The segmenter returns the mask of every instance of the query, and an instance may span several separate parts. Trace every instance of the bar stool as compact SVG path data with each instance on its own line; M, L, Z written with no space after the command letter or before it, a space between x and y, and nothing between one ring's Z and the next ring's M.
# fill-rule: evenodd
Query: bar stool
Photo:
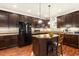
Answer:
M48 43L48 53L49 51L48 55L53 56L57 56L57 52L58 42L58 37L53 37L54 33L53 32L49 32L49 34L51 38L50 42L49 40Z
M50 36L50 40L48 40L47 45L47 54L48 56L52 56L53 54L53 46L52 42L53 34L55 33L51 32L48 32L49 36Z
M57 35L59 35L58 39L57 48L57 54L58 56L62 55L63 57L62 45L63 45L64 33L60 33Z

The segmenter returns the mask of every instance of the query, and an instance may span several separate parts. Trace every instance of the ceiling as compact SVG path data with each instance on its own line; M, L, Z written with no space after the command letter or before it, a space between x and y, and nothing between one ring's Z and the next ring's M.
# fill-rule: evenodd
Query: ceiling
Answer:
M41 3L41 12L39 12L40 10L39 11L40 5L39 3L0 3L0 9L3 10L9 11L17 13L26 15L35 17L39 17L40 13L41 13L41 18L44 18L49 17L49 9L48 5L51 5L50 10L50 17L54 17L58 16L69 13L74 11L79 10L79 4L77 3Z

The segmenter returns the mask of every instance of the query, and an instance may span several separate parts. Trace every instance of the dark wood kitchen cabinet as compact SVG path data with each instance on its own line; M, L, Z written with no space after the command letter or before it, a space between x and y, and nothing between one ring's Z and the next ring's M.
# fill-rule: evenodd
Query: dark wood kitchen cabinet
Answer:
M7 36L8 41L5 41L9 44L7 44L9 48L10 47L17 46L17 42L18 38L17 40L17 35L9 35L11 36Z
M26 22L27 24L27 22L32 25L32 21L33 17L30 16L20 15L19 21Z
M67 25L71 25L71 27L79 27L79 11L76 11L74 12L60 16L57 17L57 27L59 28L64 26L65 27Z
M68 14L64 15L57 17L57 26L58 28L62 27L66 27L66 25L72 25L72 14Z
M28 16L23 15L19 15L19 21L26 22L28 21Z
M35 56L47 56L48 55L47 52L47 41L51 39L46 38L48 39L46 39L42 38L44 39L39 39L35 37L32 37L33 41L33 52Z
M24 21L24 16L23 15L19 15L19 21Z
M33 17L28 16L28 18L27 18L29 23L32 25L32 21Z
M72 22L73 24L72 25L76 27L79 27L79 11L75 11L77 12L73 12L72 15Z
M37 27L38 23L38 19L36 18L32 18L32 27Z
M64 18L65 22L65 25L71 25L72 23L72 13L70 14L65 15L65 20Z
M9 27L18 27L19 17L19 15L14 13L9 13Z
M62 16L57 17L57 26L58 28L66 26L65 25L65 16L64 15Z
M78 45L79 36L77 35L70 35L66 34L64 35L64 39L63 43L66 45L73 46L71 47L79 48Z
M0 37L0 49L2 49L6 47L6 41L2 39L4 39L1 35Z
M0 36L0 49L3 49L13 47L17 46L17 36L15 35L8 35L4 36Z
M79 11L77 12L76 13L76 23L77 23L76 27L79 27Z
M32 27L36 27L35 26L36 21L35 18L32 18Z
M50 25L47 23L51 21L49 20L42 20L43 22L42 26L43 24L44 26L42 27L46 27L50 28Z
M2 11L0 9L0 27L7 27L8 25L8 12Z
M33 38L33 51L35 55L40 55L40 47L38 46L39 44L39 42L37 38L33 37L32 40ZM36 40L35 41L35 39L36 39ZM34 45L35 45L35 46L34 47ZM37 51L37 52L36 53L36 51Z
M46 34L37 34L32 36L32 39L33 41L32 44L33 44L33 53L35 56L57 56L57 51L58 49L57 49L57 45L53 43L55 43L58 42L58 36L55 36L53 38L50 38L49 36L47 37L46 36L43 36L43 35L46 35ZM41 35L42 35L42 36ZM43 36L43 37L42 36Z

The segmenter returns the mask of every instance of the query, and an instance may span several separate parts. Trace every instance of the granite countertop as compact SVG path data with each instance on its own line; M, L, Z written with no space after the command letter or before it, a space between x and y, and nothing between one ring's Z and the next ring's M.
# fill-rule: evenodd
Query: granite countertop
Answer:
M74 33L64 33L67 35L79 35L79 34L74 34L76 33L72 34Z
M41 38L52 38L48 35L50 34L39 34L37 35L32 35L32 37ZM58 35L56 34L54 34L53 37L58 37Z
M51 31L42 31L38 32L32 32L32 35L44 34L47 34Z
M0 33L0 36L4 36L13 35L19 35L16 33Z

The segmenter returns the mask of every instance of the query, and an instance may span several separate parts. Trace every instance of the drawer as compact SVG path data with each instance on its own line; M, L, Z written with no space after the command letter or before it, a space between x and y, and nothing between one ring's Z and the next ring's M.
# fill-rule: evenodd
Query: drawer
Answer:
M3 40L3 38L4 37L0 36L0 40Z
M12 36L8 35L10 36L1 36L0 39L0 49L8 48L9 47L16 46L17 44L17 36Z
M71 38L76 39L78 39L78 36L71 36Z

